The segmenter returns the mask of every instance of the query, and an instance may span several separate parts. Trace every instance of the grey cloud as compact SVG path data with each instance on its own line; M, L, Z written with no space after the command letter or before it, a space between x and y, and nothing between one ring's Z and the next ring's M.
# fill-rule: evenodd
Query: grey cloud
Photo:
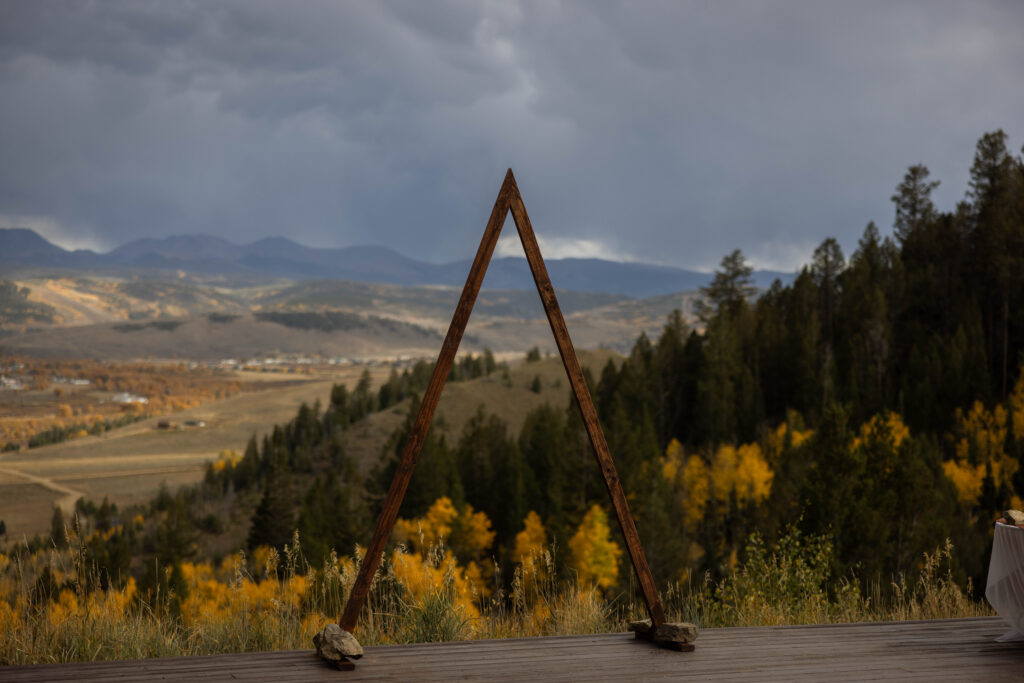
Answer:
M1019 142L1024 115L1022 6L1014 3L587 3L535 2L273 3L245 2L154 3L14 2L0 5L0 152L17 162L0 167L0 215L39 217L108 246L143 235L206 232L241 241L279 234L321 246L382 242L411 255L445 261L471 254L506 166L514 167L538 230L556 239L591 239L627 256L687 266L710 266L734 246L775 266L796 266L800 250L835 235L849 251L868 220L891 223L890 193L908 164L924 162L943 183L936 198L947 209L962 196L974 143L985 130L1003 127Z

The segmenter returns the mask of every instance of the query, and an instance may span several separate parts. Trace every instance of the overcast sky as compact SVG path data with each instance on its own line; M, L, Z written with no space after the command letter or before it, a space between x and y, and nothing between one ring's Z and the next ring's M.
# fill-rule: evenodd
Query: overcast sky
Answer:
M411 256L442 263L473 254L506 168L513 168L547 257L591 255L709 269L728 251L739 247L759 267L793 270L828 236L837 237L848 255L869 219L889 233L893 212L890 196L909 164L925 163L942 183L934 196L940 208L950 210L963 195L976 140L986 131L1004 128L1016 153L1024 139L1024 2L553 2L263 2L254 0L187 2L0 1L0 227L30 226L63 246L108 249L136 237L208 232L240 243L279 234L316 247L383 243ZM521 253L517 244L505 241L500 253Z

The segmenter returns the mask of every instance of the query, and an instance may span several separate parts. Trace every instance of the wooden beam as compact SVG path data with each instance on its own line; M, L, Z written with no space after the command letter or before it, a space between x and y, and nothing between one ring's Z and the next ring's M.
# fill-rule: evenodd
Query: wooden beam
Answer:
M388 493L371 541L354 584L339 624L342 629L353 632L376 570L392 530L436 408L499 236L508 210L510 194L516 189L510 168L498 195L455 311L398 467Z
M622 532L652 623L656 626L665 622L662 606L624 493L576 353L572 343L524 204L513 177L514 191L511 196L511 212L522 242L526 256L577 403Z
M507 214L511 211L536 285L615 512L652 622L656 626L664 623L665 617L641 544L588 388L561 312L526 210L510 168L499 192L423 399L369 546L339 624L346 631L353 632L402 502L459 345Z

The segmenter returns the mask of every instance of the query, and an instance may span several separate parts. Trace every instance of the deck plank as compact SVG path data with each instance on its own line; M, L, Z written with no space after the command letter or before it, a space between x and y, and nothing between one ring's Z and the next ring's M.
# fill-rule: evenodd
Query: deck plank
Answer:
M218 681L284 681L535 680L558 681L599 680L703 680L730 683L767 680L819 681L922 680L984 680L988 683L1024 680L1024 643L996 643L995 638L1009 629L999 618L827 625L710 629L702 631L695 653L665 651L634 640L631 634L614 634L369 647L354 671L339 672L321 663L311 650L140 660L41 665L0 668L0 680L12 683L51 681L148 681L171 680Z

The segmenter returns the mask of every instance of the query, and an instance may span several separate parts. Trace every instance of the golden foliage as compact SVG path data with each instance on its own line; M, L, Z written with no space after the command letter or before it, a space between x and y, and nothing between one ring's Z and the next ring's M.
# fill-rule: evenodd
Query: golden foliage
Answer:
M578 584L585 586L595 584L603 590L615 585L619 572L619 561L623 552L617 543L611 539L607 515L601 507L595 504L587 512L575 535L570 539L569 544L572 556L572 565L576 572Z
M770 492L774 474L760 446L755 443L738 446L722 445L717 448L709 463L702 455L695 453L686 455L682 446L676 439L669 444L662 462L662 477L677 489L684 517L683 524L687 532L694 533L705 514L712 495L719 503L727 502L735 491L737 501L742 505L756 504L765 500Z
M10 557L0 553L0 665L118 658L123 659L303 648L324 624L336 618L339 605L353 585L363 553L341 558L332 555L321 570L297 571L298 547L285 552L281 569L261 580L249 575L244 554L229 555L216 569L208 562L183 563L179 568L188 590L179 616L142 596L131 578L123 588L88 590L73 561L78 550L71 548ZM609 632L621 629L622 620L640 608L635 604L614 611L597 587L601 582L560 584L548 553L544 552L548 578L525 583L517 570L510 601L480 602L474 583L475 562L462 569L451 553L422 555L398 549L388 557L378 573L358 633L364 645L438 638L511 637ZM887 604L863 598L842 581L834 601L825 590L821 571L829 554L801 554L792 562L772 556L767 564L737 564L729 582L669 586L664 595L669 620L698 620L707 626L723 626L979 616L992 614L983 603L974 603L938 565L951 554L949 546L927 558L917 583L897 585L896 599ZM588 539L608 537L607 516L596 506L589 511L575 539L574 553L589 550ZM44 567L62 589L41 602L35 588ZM255 569L275 568L280 558L267 548L254 554ZM530 532L523 548L540 543L540 520L524 521ZM621 553L612 543L607 555L615 565Z
M688 530L694 531L704 515L711 494L710 469L703 458L695 453L686 458L682 474L683 496L682 503L685 516L685 523Z
M239 451L224 449L218 455L218 459L212 463L213 470L218 473L227 470L231 470L235 468L242 459L242 455Z
M966 463L961 464L956 460L949 460L942 463L944 472L956 487L958 499L962 502L971 504L977 502L982 490L982 484L985 473L984 465L972 466Z
M955 452L954 458L943 463L943 470L956 487L959 500L969 504L977 503L981 493L984 477L990 473L996 488L1005 485L1012 491L1012 479L1019 467L1017 460L1006 453L1006 442L1010 417L1004 407L999 403L990 411L980 401L976 401L966 413L958 408L956 412L956 425L954 434ZM1011 410L1016 410L1017 387L1010 399Z
M677 439L673 438L667 446L665 456L662 462L662 476L665 481L673 484L676 480L685 462L685 453L682 445Z
M87 431L124 414L142 414L160 415L197 406L202 403L229 397L243 391L243 384L230 376L212 369L192 366L186 363L109 362L89 360L50 360L27 358L13 358L22 368L19 372L30 379L33 390L49 387L49 377L61 377L88 381L87 387L55 387L51 401L19 406L17 412L0 418L0 444L10 442L25 444L32 436L56 427L64 429L80 423ZM124 392L147 398L148 404L121 404L97 398L96 392Z
M513 558L517 563L522 563L542 552L548 543L547 534L540 518L536 512L531 510L524 519L524 529L516 534Z
M467 557L482 561L493 544L495 533L491 528L491 522L485 513L476 511L467 503L460 513L449 498L445 496L436 500L422 517L409 520L399 518L395 524L393 538L398 542L406 545L415 552L424 553L433 548L447 545L457 550L461 557Z
M399 583L414 601L422 601L432 594L442 592L447 586L454 589L454 606L470 619L479 618L479 611L474 603L475 596L479 594L479 586L474 585L474 579L480 582L479 569L469 571L461 569L453 556L449 551L435 561L418 553L405 553L399 549L394 551L391 558L393 573Z
M791 413L786 422L781 423L775 430L769 433L766 442L766 456L771 463L777 463L783 451L788 447L799 447L813 435L813 430L802 430L796 427L791 423L800 422L798 415Z
M974 464L991 462L999 460L1005 455L1004 450L1006 435L1006 410L999 404L991 411L987 410L980 401L975 401L970 410L965 414L962 409L957 409L956 414L957 429L956 456L958 461Z
M496 533L491 527L491 521L484 512L475 512L471 506L467 504L455 521L453 532L453 547L460 551L463 556L481 560L486 557L488 551L493 544Z
M902 444L910 435L909 427L904 424L900 415L894 412L889 412L884 415L875 415L867 422L863 424L853 442L853 449L858 448L874 439L883 439L891 449L898 450Z
M712 489L717 500L723 503L729 500L731 494L735 492L737 500L741 505L762 502L770 493L773 474L764 457L760 447L756 444L745 444L736 448L730 445L721 445L716 451L712 462L711 473Z
M450 498L444 496L434 502L423 517L407 520L403 518L398 518L395 523L393 536L395 540L406 545L414 550L435 547L441 545L450 539L452 530L452 525L458 514Z

